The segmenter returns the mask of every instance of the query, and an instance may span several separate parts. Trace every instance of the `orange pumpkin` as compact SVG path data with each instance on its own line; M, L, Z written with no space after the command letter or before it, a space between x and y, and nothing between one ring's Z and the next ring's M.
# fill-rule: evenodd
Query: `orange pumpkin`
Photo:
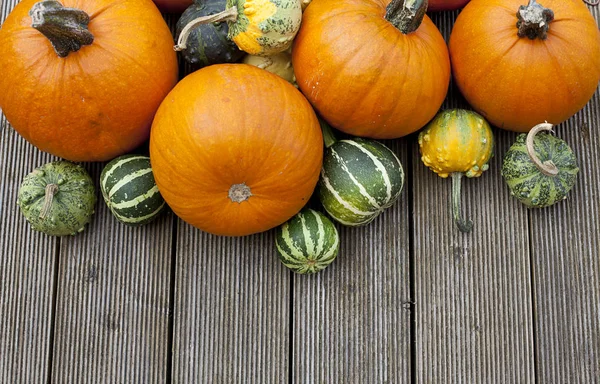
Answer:
M459 15L452 31L449 44L454 77L459 88L469 103L482 115L495 126L513 131L527 132L541 121L558 124L568 119L584 106L594 94L600 79L600 35L596 22L581 0L540 0L539 5L536 1L518 0L472 0Z
M153 122L150 141L150 156L155 179L165 201L181 219L205 231L219 235L240 236L264 231L282 224L298 212L307 202L317 183L322 163L323 145L319 122L309 103L297 89L279 76L246 64L216 64L197 71L187 76L170 92L161 105Z
M311 3L304 12L300 31L296 37L292 52L292 61L298 86L322 117L333 126L349 134L377 138L395 138L407 135L419 129L435 116L447 93L450 76L450 66L447 47L438 29L425 14L426 1L420 0L411 1L393 0L386 9L387 0L319 0Z
M13 9L0 30L0 107L15 130L39 149L72 161L99 161L108 160L133 149L148 139L152 119L160 103L178 79L177 60L170 31L156 7L147 0L62 0L62 4L54 1L23 0Z

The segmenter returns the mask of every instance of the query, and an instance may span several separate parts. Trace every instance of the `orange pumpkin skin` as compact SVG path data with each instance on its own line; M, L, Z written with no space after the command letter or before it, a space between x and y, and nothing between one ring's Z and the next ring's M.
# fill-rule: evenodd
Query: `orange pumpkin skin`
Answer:
M318 181L323 155L323 139L317 118L309 103L296 88L278 76L256 67L244 64L219 64L206 67L187 76L170 92L161 105L153 122L150 141L150 156L155 179L165 201L180 218L199 229L216 235L241 236L265 231L281 224L293 216L306 204ZM232 186L243 185L250 187L251 197L236 203L229 197Z
M41 150L72 161L104 161L130 151L148 139L152 119L161 101L175 84L178 77L177 59L173 47L173 38L159 11L145 0L60 0L65 7L76 7L91 16L88 29L94 36L94 42L63 58L58 56L47 38L31 26L32 20L28 13L37 0L23 0L13 9L0 30L0 107L15 130L31 143Z
M540 4L554 11L554 20L550 22L546 40L517 37L517 11L520 5L527 5L527 0L472 0L459 15L452 31L449 44L453 73L456 83L468 102L493 125L511 131L526 132L540 122L547 121L553 124L561 123L583 108L593 95L600 79L600 35L595 21L581 0L539 0Z
M292 52L293 67L299 87L320 115L334 127L352 135L383 139L402 137L419 129L435 116L447 93L450 76L450 63L446 44L439 31L426 15L416 31L405 35L384 18L387 1L371 0L319 0L311 3L304 13L300 30L296 37Z

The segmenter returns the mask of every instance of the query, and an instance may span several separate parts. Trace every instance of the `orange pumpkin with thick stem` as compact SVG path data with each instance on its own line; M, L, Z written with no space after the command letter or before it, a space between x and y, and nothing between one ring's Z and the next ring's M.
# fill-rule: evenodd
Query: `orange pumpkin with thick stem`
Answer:
M376 138L395 138L407 135L423 127L438 111L447 93L450 76L450 67L447 46L438 29L425 14L427 0L394 0L388 5L386 0L319 0L311 3L305 10L300 30L296 37L292 52L292 61L298 86L322 117L334 127L352 135Z
M566 120L584 107L596 90L600 77L600 35L596 22L581 0L513 0L471 0L460 13L453 28L449 43L453 72L456 83L468 102L493 125L507 130L525 132L542 121L558 124Z
M148 139L152 120L161 101L175 84L178 77L177 58L172 48L173 38L159 11L146 0L71 0L51 1L23 0L13 9L0 30L0 108L16 131L41 150L72 161L104 161L130 151Z
M246 64L217 64L206 67L187 76L170 92L161 105L153 122L150 141L150 158L156 182L165 201L181 219L207 232L219 235L240 236L261 232L282 224L298 212L308 201L317 183L323 159L323 141L319 123L309 103L297 89L279 76Z

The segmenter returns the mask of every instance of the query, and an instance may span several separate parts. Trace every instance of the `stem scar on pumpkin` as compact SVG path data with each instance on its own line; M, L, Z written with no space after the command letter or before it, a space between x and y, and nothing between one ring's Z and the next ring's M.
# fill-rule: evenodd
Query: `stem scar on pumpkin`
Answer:
M527 37L532 40L539 38L544 41L547 37L547 33L551 21L554 20L554 12L550 9L544 7L535 0L529 0L529 4L526 6L520 6L517 15L518 20L517 25L519 37Z
M385 18L404 34L408 34L417 30L421 24L426 12L428 4L428 0L392 0L386 8Z
M243 183L235 184L231 186L228 193L228 197L234 202L241 203L249 199L252 195L250 187Z
M81 10L74 8L65 7L57 1L52 0L36 2L28 13L32 19L32 26L46 37L51 43L58 56L62 58L67 57L69 53L78 51L82 46L92 44L95 38L87 28L90 18L88 14Z

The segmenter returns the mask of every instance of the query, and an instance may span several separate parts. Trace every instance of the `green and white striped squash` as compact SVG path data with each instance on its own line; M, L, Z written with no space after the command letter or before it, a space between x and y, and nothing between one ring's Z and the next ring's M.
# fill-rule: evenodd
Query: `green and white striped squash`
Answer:
M125 224L134 226L146 224L157 218L164 208L166 204L158 189L154 179L149 157L140 155L125 155L116 158L105 166L100 177L100 184L103 197L105 202L116 219Z
M577 160L571 148L562 140L550 134L536 134L542 130L551 130L552 124L544 123L536 126L527 134L520 134L515 142L506 153L501 170L501 174L508 186L512 196L516 197L521 203L530 208L543 208L554 204L564 199L575 184L578 172Z
M394 204L401 194L404 182L404 174L402 165L399 159L388 147L377 141L359 138L337 141L326 150L319 182L318 192L319 198L324 208L331 217L343 225L354 226L366 225L376 218L383 211Z
M333 223L324 215L310 208L306 208L278 228L276 234L276 246L281 262L290 269L299 274L311 274L321 271L333 262L339 252L339 235Z
M97 199L93 180L88 173L82 166L66 161L56 161L44 165L36 169L25 177L19 189L17 203L23 214L34 230L43 232L49 235L58 236L75 235L84 230L85 224L89 223L94 211L94 207Z

